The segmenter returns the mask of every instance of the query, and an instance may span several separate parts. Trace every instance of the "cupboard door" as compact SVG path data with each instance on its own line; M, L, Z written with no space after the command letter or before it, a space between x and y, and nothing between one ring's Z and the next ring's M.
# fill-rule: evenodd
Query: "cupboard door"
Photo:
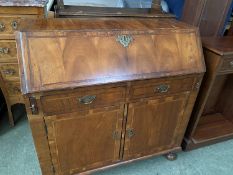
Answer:
M186 128L183 128L182 122L185 121L184 112L189 94L188 92L181 95L176 95L162 98L158 99L152 99L141 102L134 103L130 103L128 109L128 116L126 128L126 134L124 152L124 159L130 159L157 153L174 148L180 147L181 143L177 143L180 137L184 137L180 133Z
M48 140L50 148L52 160L56 173L64 175L68 174L72 174L106 165L113 163L119 160L121 135L122 128L123 108L115 107L111 107L116 109L114 109L96 112L91 111L87 111L82 113L73 113L58 115L57 116L45 117L45 121L47 126L48 132Z

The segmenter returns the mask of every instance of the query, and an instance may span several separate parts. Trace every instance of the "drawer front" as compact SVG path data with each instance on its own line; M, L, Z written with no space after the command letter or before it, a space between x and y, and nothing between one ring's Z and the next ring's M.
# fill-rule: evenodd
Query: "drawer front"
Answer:
M220 69L220 72L224 72L227 71L228 72L229 71L233 71L233 57L231 58L226 58L224 59Z
M21 95L20 84L20 82L5 82L6 88L8 92L9 96L14 96Z
M46 96L41 97L41 101L43 110L45 115L52 115L61 114L80 111L88 110L100 107L104 107L116 105L119 105L120 102L124 102L125 98L125 87L115 87L117 88L106 89L88 90L82 89L75 92L69 93L65 93L60 95L56 95Z
M0 64L0 69L3 79L12 81L19 80L19 71L18 64L16 63L14 64Z
M25 18L35 18L38 16L34 15L24 15L20 16L1 16L0 19L0 35L3 34L13 34L20 26L20 19Z
M133 99L143 98L157 96L169 94L172 94L181 92L190 91L192 90L195 79L194 77L187 77L189 78L175 79L167 79L153 80L136 82L136 83L132 85L132 88L130 94L130 98Z
M17 61L17 57L16 42L13 40L0 40L0 62L16 61Z

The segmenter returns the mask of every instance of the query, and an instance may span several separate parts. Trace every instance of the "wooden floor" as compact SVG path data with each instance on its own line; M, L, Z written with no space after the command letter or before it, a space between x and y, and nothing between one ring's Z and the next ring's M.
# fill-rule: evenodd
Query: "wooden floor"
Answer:
M233 122L227 119L220 113L215 113L217 114L205 115L207 116L202 116L198 125L195 133L192 140L196 144L212 140L216 139L221 138L232 136L233 138Z

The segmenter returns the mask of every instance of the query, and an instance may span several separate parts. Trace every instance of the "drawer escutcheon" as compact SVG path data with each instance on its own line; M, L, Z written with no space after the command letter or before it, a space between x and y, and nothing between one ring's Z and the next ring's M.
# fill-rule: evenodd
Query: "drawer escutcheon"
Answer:
M79 102L82 104L86 105L90 104L96 99L96 95L89 95L87 96L86 96L79 98Z
M133 40L132 36L128 35L118 35L117 39L115 40L118 41L122 46L123 44L123 47L127 48L129 45Z

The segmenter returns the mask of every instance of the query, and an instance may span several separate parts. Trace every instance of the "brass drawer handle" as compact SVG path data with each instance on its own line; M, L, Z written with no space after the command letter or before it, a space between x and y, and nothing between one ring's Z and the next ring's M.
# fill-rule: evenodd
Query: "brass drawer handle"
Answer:
M135 136L135 132L134 129L131 128L126 130L127 134L127 137L130 138L134 137Z
M123 44L123 47L127 48L129 45L133 40L132 36L128 35L118 35L116 41L118 41L122 46Z
M0 54L8 54L9 52L9 48L4 48L0 47Z
M231 67L233 67L233 61L231 61L230 64Z
M4 23L0 22L0 31L4 31L5 30L5 26Z
M17 87L15 87L14 86L13 91L19 93L20 91L21 90Z
M11 25L13 30L17 30L18 26L18 22L16 21L12 21Z
M14 75L16 73L14 69L5 69L7 70L3 70L3 73L7 75Z
M86 96L79 98L79 102L82 104L83 104L87 105L92 103L96 98L96 96L94 95L89 95L87 96Z
M163 93L167 93L170 87L169 85L161 85L157 87L155 87L154 91L156 92Z

